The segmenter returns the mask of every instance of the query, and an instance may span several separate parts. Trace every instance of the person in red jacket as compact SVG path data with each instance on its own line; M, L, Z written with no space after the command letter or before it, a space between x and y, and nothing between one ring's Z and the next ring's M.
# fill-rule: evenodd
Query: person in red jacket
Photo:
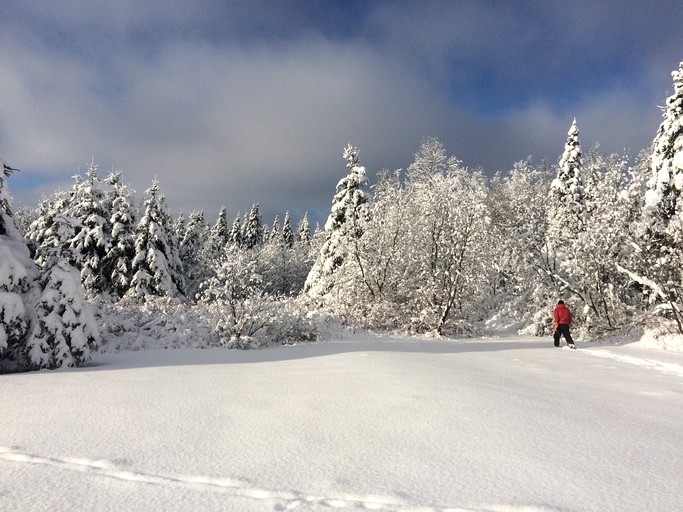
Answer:
M568 347L575 349L576 347L570 333L569 329L572 319L571 311L565 305L563 300L559 300L558 304L554 312L554 343L555 347L559 347L560 337L564 336Z

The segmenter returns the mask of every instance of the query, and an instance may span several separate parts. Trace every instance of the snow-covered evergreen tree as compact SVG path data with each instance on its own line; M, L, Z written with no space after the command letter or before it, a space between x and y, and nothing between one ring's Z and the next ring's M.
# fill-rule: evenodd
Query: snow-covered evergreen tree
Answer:
M182 295L184 287L182 265L178 252L178 244L170 227L171 221L166 208L165 199L159 187L159 182L155 179L152 185L145 193L142 215L136 228L135 251L135 256L133 260L133 277L128 295L143 301L147 295L174 297Z
M117 298L123 297L129 289L132 281L132 261L135 255L135 218L132 204L133 192L130 188L122 183L120 173L111 173L105 182L113 187L112 210L110 219L111 231L111 240L110 249L106 255L103 265L104 272L108 276L110 288Z
M30 258L28 249L12 222L9 196L2 173L0 180L0 358L8 358L24 368L55 368L62 365L77 366L89 359L90 351L96 347L98 338L97 325L90 306L84 301L80 273L60 255L65 248L64 243L51 243L51 237L62 230L65 216L54 215L51 228L46 230L45 266L38 282L38 268Z
M349 144L344 148L343 157L347 162L348 174L338 182L336 189L336 193L333 199L331 211L325 226L325 239L319 256L310 272L305 284L305 291L313 298L321 297L327 294L334 286L334 274L342 265L346 257L349 245L353 240L362 236L362 222L367 216L367 204L370 198L366 189L368 182L365 168L360 165L357 149Z
M651 301L656 304L665 304L676 322L679 332L683 334L683 121L683 61L678 69L672 72L674 91L667 99L663 112L663 119L652 144L650 177L645 198L642 234L639 250L642 259L647 262L647 266L635 274L632 270L630 275L635 278L651 292Z
M52 369L64 366L80 366L90 359L91 352L97 348L99 340L99 330L91 306L86 302L81 286L79 272L64 258L54 258L47 262L40 281L42 291L35 305L35 319L32 330L23 350L23 364L29 368L47 368Z
M36 219L31 225L27 234L31 247L35 248L34 258L37 264L41 267L51 258L57 254L66 258L70 264L75 265L76 261L70 246L71 241L75 235L78 225L78 221L70 215L73 193L72 191L57 191L52 199L44 199L38 207L38 215Z
M94 294L111 291L112 285L110 281L111 273L105 266L107 255L112 248L111 229L112 197L107 196L97 172L97 166L91 162L84 179L81 175L74 176L74 184L69 191L56 193L53 199L46 200L40 205L36 219L29 228L26 236L35 252L35 260L41 267L51 258L58 254L81 272L81 280L87 293Z
M212 261L218 258L225 251L227 246L230 242L230 232L227 221L227 209L223 206L220 210L217 220L211 228L208 235L208 239L205 245L205 257L206 261Z
M242 226L241 240L243 248L251 249L263 243L265 238L264 239L265 228L262 221L262 217L258 203L254 203L246 220Z
M30 258L28 249L14 224L11 209L11 196L4 180L14 170L2 160L0 160L0 227L0 364L4 360L12 360L16 362L17 357L22 349L30 324L29 308L31 299L30 293L35 281L38 277L38 269Z
M25 237L29 230L30 226L38 217L38 209L30 206L25 206L13 211L13 215L14 223L20 234Z
M183 262L187 262L191 265L194 265L198 259L203 245L207 238L209 230L205 220L204 211L199 211L190 213L188 221L185 227L183 239L179 241L179 254Z
M567 140L557 168L557 177L552 181L548 201L548 226L546 234L547 264L551 286L546 290L551 299L545 309L550 308L559 296L574 300L566 295L572 293L571 285L562 270L576 265L576 253L575 248L579 234L585 230L587 213L582 161L582 155L576 119L574 119L567 136ZM574 320L579 320L577 315Z
M309 246L301 243L294 244L294 236L291 229L291 222L287 213L281 233L280 228L279 216L275 217L272 230L268 241L252 250L253 258L256 262L259 275L263 276L263 290L277 297L290 297L300 293L311 266Z
M306 212L299 222L297 226L297 240L303 243L310 245L311 239L311 234L310 225L308 217L308 213Z
M282 238L284 243L287 248L292 248L294 241L294 234L292 228L290 215L287 210L283 223Z
M179 253L184 271L184 277L186 287L185 291L188 298L193 299L198 291L201 283L209 274L207 267L209 261L212 254L210 243L210 239L209 228L206 223L203 211L191 213L185 229L185 235L183 239L180 243Z
M172 227L176 241L177 239L179 243L184 239L186 230L186 222L185 215L182 211L177 218L172 222Z
M683 62L681 62L678 70L672 72L674 91L672 95L667 98L663 112L664 119L659 128L652 145L651 168L651 175L648 185L645 207L648 214L660 221L661 227L665 229L673 222L676 229L683 221L683 200L681 196L683 189Z
M237 247L242 247L242 233L241 218L241 214L238 212L236 217L233 222L230 232L229 236L229 240L231 244Z
M82 283L87 293L97 294L110 288L109 275L102 270L103 262L111 247L111 205L107 202L101 181L97 173L97 166L93 163L88 167L85 180L78 177L72 191L72 197L67 215L76 221L74 235L69 241L69 246L75 266L80 270Z
M551 185L548 233L549 241L552 247L562 250L567 246L584 227L586 211L582 166L582 153L576 119L574 119L569 131L564 150L559 162L557 176Z
M30 303L29 294L34 282L38 276L38 269L30 258L28 248L20 241L6 235L0 235L0 360L8 359L16 360L16 355L20 351L28 332L30 319L29 312L27 307Z
M280 222L279 215L276 215L273 222L271 230L268 237L268 241L278 244L282 242L282 234L280 230Z

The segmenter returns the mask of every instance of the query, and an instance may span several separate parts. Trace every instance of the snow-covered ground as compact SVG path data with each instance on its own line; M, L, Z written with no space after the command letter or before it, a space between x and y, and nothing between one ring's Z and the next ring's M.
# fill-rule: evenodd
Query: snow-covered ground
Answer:
M310 511L347 510L539 512L543 511L680 511L683 493L683 353L628 346L579 345L581 350L553 349L552 340L517 336L457 341L376 338L347 335L335 341L252 351L182 349L96 354L89 367L0 376L0 511Z

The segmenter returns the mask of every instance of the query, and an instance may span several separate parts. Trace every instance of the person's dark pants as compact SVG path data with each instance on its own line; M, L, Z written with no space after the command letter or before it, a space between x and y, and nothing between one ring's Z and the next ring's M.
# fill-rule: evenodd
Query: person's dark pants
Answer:
M573 345L574 342L570 334L569 328L569 324L559 324L558 329L554 333L554 344L556 347L560 345L559 344L561 336L565 336L564 337L568 345Z

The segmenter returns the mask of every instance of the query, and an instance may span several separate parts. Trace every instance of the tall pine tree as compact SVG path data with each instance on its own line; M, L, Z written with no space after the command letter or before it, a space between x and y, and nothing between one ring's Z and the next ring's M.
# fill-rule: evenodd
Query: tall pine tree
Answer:
M304 289L313 298L321 297L327 294L334 286L335 274L342 265L347 255L349 245L355 238L359 238L362 234L361 222L367 215L367 204L370 198L366 189L368 182L365 168L359 163L359 151L349 143L342 154L347 163L348 174L338 182L336 189L336 193L333 198L331 211L325 226L325 239L319 256L309 274Z
M294 241L294 236L292 228L290 215L288 211L285 214L284 222L283 223L282 238L284 243L287 248L292 248Z
M171 221L166 208L165 199L159 187L159 182L155 179L152 185L145 193L145 199L143 205L143 213L136 230L135 249L135 256L133 260L133 277L128 295L143 300L149 295L156 296L176 297L182 295L184 287L182 265L178 252L178 245L173 231L170 227Z
M574 119L567 136L567 141L562 155L559 162L557 176L551 185L549 203L550 201L548 234L551 245L556 248L563 248L568 243L583 229L586 214L585 195L582 171L582 154L577 123Z
M236 217L233 222L230 232L229 236L229 240L231 244L238 248L242 246L242 233L241 218L241 214L238 212Z
M207 261L213 261L222 255L226 250L230 240L230 231L227 222L227 212L224 206L220 209L218 217L215 223L211 228L208 235L208 240L205 247L206 257Z
M683 62L680 62L679 69L672 72L674 91L667 99L663 112L664 119L657 132L652 145L650 176L645 197L641 250L641 259L647 263L638 273L637 279L651 291L651 302L667 304L669 311L677 324L679 332L683 335L683 121Z
M678 70L672 72L674 91L672 95L667 98L663 113L664 119L659 128L652 145L651 168L651 175L646 196L646 209L650 216L659 222L657 229L668 229L670 222L674 224L673 228L678 229L683 221L683 200L681 196L683 189L683 62L681 62Z
M306 212L299 222L297 228L298 241L309 246L311 242L311 238L310 223L308 217L308 213Z
M132 190L121 182L121 173L113 173L107 178L106 183L113 187L113 196L111 201L112 209L110 220L111 230L111 242L110 249L106 256L103 266L105 273L109 280L109 285L112 292L116 297L123 297L130 287L133 275L132 270L132 261L135 255L135 218L132 203Z
M264 241L264 235L265 229L262 221L262 217L258 203L254 203L246 220L242 226L241 245L247 249L251 249L262 244Z
M210 241L209 234L209 229L205 221L204 212L200 211L191 213L185 229L184 237L180 242L179 254L183 266L187 297L193 299L198 291L201 284L208 274L207 264L211 261L207 261L207 248Z
M110 287L107 274L103 271L103 262L111 247L111 205L106 200L101 181L97 173L97 167L93 161L88 168L85 179L78 178L74 187L68 215L75 220L75 233L69 244L75 266L81 271L81 280L87 293L101 293Z

